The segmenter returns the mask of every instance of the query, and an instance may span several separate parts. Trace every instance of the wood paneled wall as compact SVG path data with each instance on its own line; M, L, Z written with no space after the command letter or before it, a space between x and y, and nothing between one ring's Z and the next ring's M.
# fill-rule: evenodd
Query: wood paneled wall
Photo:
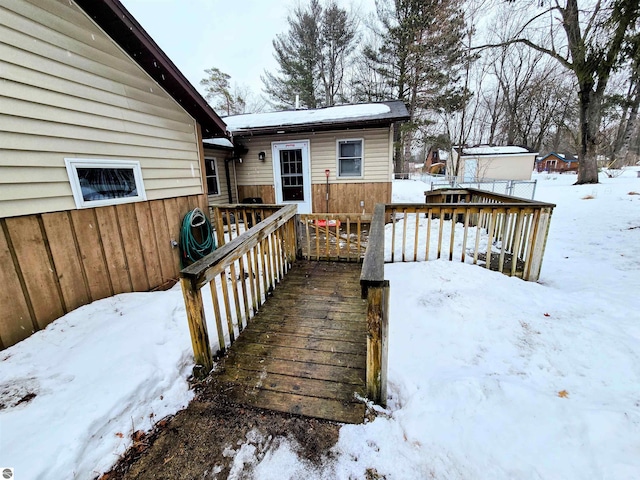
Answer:
M329 212L326 211L326 184L312 184L313 208L313 213L365 213L372 214L376 203L391 203L391 183L384 183L339 183L329 184ZM364 206L361 206L361 202L364 202Z
M0 219L0 304L3 310L0 316L0 348L5 348L22 340L71 310L96 300L121 293L154 289L176 279L180 271L179 248L172 246L172 240L178 241L183 216L196 206L207 212L206 196L198 195L96 208L31 215Z
M391 182L378 182L374 183L329 183L329 212L326 211L326 184L312 184L313 213L364 213L372 213L376 203L391 203L392 186ZM275 188L271 185L264 185L244 186L238 185L239 200L250 197L261 197L266 204L275 204ZM360 206L363 201L365 206Z

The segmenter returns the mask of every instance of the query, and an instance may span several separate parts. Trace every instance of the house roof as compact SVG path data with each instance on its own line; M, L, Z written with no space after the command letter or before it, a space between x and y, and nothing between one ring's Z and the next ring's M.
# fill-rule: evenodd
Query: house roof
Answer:
M334 106L324 108L238 115L223 118L233 136L242 136L275 133L330 130L389 125L394 122L410 119L407 109L402 101L389 101L385 102Z
M504 155L538 154L525 147L512 145L501 146L483 145L477 145L479 146L467 147L463 147L462 152L462 156L472 156L483 155L487 156Z
M227 138L214 138L210 139L204 139L203 142L206 147L218 148L229 149L233 149L234 147L233 143Z
M571 162L578 162L578 158L574 155L566 153L560 154L562 153L551 152L550 153L546 155L539 159L540 162L545 160L550 157L554 157L560 160L568 163Z
M226 125L205 100L122 4L117 0L74 0L78 5L143 69L160 85L201 125L203 138L221 137L226 135Z

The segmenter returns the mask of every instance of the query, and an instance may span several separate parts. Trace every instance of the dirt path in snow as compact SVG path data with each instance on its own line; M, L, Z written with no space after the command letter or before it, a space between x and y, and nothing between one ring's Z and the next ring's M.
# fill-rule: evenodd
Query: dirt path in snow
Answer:
M269 449L276 446L285 439L292 440L292 444L297 446L298 455L316 465L331 460L330 448L337 442L340 424L274 412L255 409L229 403L224 394L224 386L210 379L206 382L196 386L197 394L188 407L169 419L160 421L152 432L145 436L137 432L133 434L134 444L111 470L102 476L100 480L193 479L227 479L232 472L234 478L251 479L256 459L261 459ZM238 455L241 446L248 444L253 446L243 452L254 451L253 456Z

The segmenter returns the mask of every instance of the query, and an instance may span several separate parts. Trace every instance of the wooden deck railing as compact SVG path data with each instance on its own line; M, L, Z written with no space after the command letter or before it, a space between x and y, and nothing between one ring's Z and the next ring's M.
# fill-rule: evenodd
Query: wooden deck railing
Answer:
M209 216L215 232L217 246L219 247L239 236L245 231L279 210L283 207L278 205L252 204L221 204L217 205L209 205Z
M386 206L386 212L391 218L391 245L385 260L390 262L401 261L426 261L446 257L451 261L457 260L482 265L492 270L531 281L538 281L552 212L555 205L541 202L535 202L477 190L468 189L428 192L427 199L441 201L424 204L391 204Z
M384 262L404 261L424 261L446 257L450 261L456 260L478 264L483 261L485 267L509 275L516 276L535 282L539 277L552 211L555 205L469 189L427 192L428 204L376 204L361 273L362 298L367 299L367 365L366 380L367 396L376 403L385 405L387 393L387 361L389 318L389 282L384 279ZM392 223L385 226L385 220L390 217ZM385 237L390 241L385 245Z
M181 281L196 364L194 371L197 375L206 375L213 368L213 358L208 330L207 316L215 320L216 337L218 354L223 353L266 300L267 295L290 269L296 255L295 218L296 205L287 205L256 223L241 235L235 237L204 258L181 270ZM237 211L266 215L269 209L241 206ZM205 305L203 301L203 288L208 284L212 303ZM256 215L252 221L259 220Z
M372 216L368 214L298 214L299 221L297 226L300 257L309 260L325 260L355 262L361 262L364 257Z

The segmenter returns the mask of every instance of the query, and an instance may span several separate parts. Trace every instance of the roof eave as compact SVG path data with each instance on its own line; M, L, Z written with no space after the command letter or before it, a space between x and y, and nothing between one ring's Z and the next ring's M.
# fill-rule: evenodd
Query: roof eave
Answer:
M380 128L387 127L396 122L409 120L409 116L400 116L391 118L348 121L324 122L309 123L293 125L286 125L244 128L232 130L233 137L242 137L263 135L293 133L315 132L339 130L351 130L369 128Z
M490 157L505 156L509 157L514 156L523 156L538 155L539 152L517 152L513 153L478 153L474 154L464 153L460 157Z
M224 137L227 130L226 125L222 120L195 89L192 85L122 4L117 0L74 0L82 10L94 20L134 61L175 99L201 126L203 138Z

